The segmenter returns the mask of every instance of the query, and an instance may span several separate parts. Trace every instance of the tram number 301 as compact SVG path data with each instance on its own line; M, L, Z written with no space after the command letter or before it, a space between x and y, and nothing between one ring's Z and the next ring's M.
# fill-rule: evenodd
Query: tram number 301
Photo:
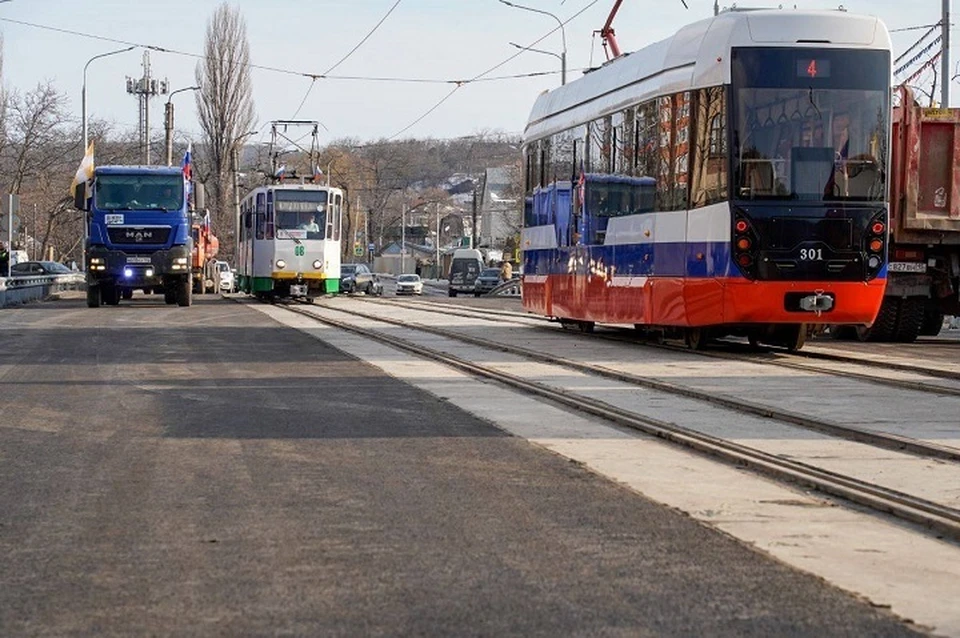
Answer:
M821 248L800 248L800 259L806 261L818 261L823 259L823 254Z

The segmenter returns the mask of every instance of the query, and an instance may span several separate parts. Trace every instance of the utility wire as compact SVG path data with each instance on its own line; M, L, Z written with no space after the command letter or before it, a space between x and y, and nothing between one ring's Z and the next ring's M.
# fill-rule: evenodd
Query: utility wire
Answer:
M332 66L320 75L327 76L345 61L363 45L378 29L386 20L396 8L402 0L397 0L377 23L351 50ZM319 77L315 76L311 78L311 82L301 102L293 116L289 119L296 119L310 94Z
M343 76L320 74L252 63L248 63L249 68L271 72L315 79L370 82L417 83L422 84L451 84L458 85L481 81L517 79L554 74L553 71L525 73L488 78L465 79L461 78L425 78L351 75ZM159 52L205 60L207 56L199 54L167 48L161 46L130 41L93 34L7 18L0 18L0 22L5 22L102 41L147 49Z
M501 62L468 80L456 84L454 88L440 99L440 100L412 122L387 139L393 140L412 128L435 111L467 83L475 82L499 68L505 65L525 52L522 48L515 53L511 55ZM523 48L529 48L533 47L578 17L599 1L593 0L592 1L565 21L562 22L539 38Z
M936 27L941 27L943 23L942 21L931 24L919 25L889 30L890 33L894 33L912 31L919 30L927 28Z
M908 48L894 61L894 65L898 64L904 59L926 39L940 27L940 25L933 26Z

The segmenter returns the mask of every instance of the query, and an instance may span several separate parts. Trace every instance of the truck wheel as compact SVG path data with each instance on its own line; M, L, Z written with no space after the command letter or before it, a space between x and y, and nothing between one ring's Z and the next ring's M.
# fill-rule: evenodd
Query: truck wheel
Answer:
M101 295L102 303L109 305L118 305L120 300L120 290L116 285L110 284L101 284Z
M180 280L176 289L176 304L182 307L189 307L192 303L193 283L191 275L188 275Z
M915 341L920 333L924 320L924 313L926 300L921 298L908 298L901 301L896 330L894 336L895 341L903 343L911 343Z
M889 297L884 297L880 310L874 322L870 327L862 326L857 326L857 338L863 342L879 342L890 341L893 337L897 327L897 317L899 310L900 300Z
M448 296L451 297L455 297L457 296L457 292L454 290L450 289L449 291L448 289Z
M173 305L177 303L177 298L174 290L171 290L169 286L164 290L164 300L167 305Z
M88 284L86 292L86 300L88 308L98 308L101 304L101 290L99 285L93 284Z
M123 289L121 292L121 296L123 300L128 300L132 299L134 291L133 292L133 289L126 288L128 289Z
M945 316L943 312L933 303L929 300L926 301L923 320L919 333L920 336L936 336L941 331Z

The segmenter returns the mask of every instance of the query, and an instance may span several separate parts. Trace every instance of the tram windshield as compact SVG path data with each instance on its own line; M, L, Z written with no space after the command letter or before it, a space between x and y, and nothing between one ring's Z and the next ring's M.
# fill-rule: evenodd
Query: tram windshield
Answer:
M734 48L732 57L734 174L737 186L735 197L742 199L779 199L813 201L883 201L886 195L885 178L890 117L890 57L887 51L775 48Z
M146 210L181 211L184 205L184 180L178 175L144 175L104 174L98 176L95 191L95 207L100 210Z
M328 195L326 191L276 190L274 194L275 199L274 206L277 234L277 238L291 238L324 239L326 230Z

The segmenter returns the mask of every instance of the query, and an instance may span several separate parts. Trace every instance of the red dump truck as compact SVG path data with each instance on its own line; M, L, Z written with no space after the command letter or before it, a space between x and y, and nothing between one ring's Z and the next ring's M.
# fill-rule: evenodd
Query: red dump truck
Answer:
M911 342L921 335L935 335L940 331L945 315L960 315L960 170L956 167L960 159L960 108L924 108L918 105L909 89L900 88L900 105L894 107L890 183L890 233L887 286L881 309L872 325L856 328L860 340ZM848 328L833 331L840 336L853 330Z
M219 242L217 237L211 232L209 216L200 217L195 214L192 225L193 250L192 251L191 266L193 274L193 292L201 294L208 292L219 292L220 275L216 268L215 258L219 250Z

